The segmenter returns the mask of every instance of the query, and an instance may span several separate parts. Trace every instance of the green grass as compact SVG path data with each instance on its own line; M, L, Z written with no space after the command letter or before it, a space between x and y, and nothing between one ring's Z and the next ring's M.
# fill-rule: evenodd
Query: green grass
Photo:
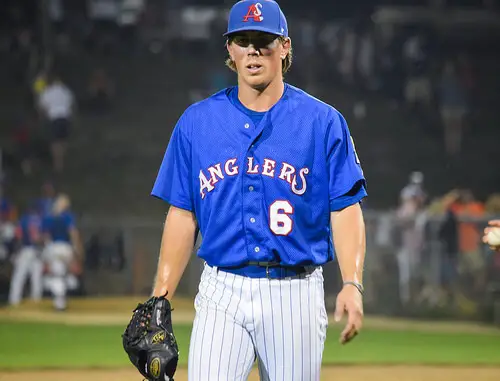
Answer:
M347 346L340 346L337 341L339 332L337 328L331 328L328 332L324 355L324 363L337 364L428 364L471 365L500 365L500 334L426 333L410 331L366 330ZM83 326L61 325L50 323L20 323L0 321L0 368L5 369L95 367L119 367L129 365L129 361L121 346L122 326ZM176 325L175 330L181 353L181 365L186 365L191 329L190 325Z

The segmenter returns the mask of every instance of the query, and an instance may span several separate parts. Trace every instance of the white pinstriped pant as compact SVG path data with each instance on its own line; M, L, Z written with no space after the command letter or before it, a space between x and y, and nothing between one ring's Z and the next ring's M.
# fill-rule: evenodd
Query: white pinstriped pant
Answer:
M196 316L194 322L189 352L188 381L246 381L255 360L257 360L261 380L280 381L315 381L320 379L321 363L328 322L324 302L323 276L321 267L309 275L279 280L264 278L260 279L250 278L221 271L206 265L202 275L195 302Z

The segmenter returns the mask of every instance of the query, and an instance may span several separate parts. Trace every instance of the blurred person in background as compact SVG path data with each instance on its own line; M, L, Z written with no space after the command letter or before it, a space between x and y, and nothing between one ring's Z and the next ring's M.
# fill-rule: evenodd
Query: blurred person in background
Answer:
M423 183L424 183L424 174L419 171L415 171L410 174L408 184L401 190L400 195L400 199L402 203L413 196L411 195L417 195L425 201L426 197L426 194Z
M46 88L47 86L47 74L46 70L42 69L36 75L33 80L32 85L32 90L33 96L36 101L37 104L40 96Z
M357 69L362 83L365 88L369 90L375 90L377 85L375 75L375 40L372 28L366 28L360 36L359 45L359 50L356 62L357 64Z
M479 227L479 223L485 214L484 203L476 200L471 190L461 190L459 199L452 206L454 212L459 219L458 229L459 237L459 253L460 251L459 264L461 273L471 279L472 285L467 291L473 292L476 290L480 293L486 280L483 273L485 266L485 259L481 251L481 231Z
M397 212L397 217L401 233L401 247L397 254L399 273L400 299L403 304L407 304L411 301L412 293L412 287L413 281L419 276L416 272L422 256L422 251L425 241L424 237L427 220L427 214L425 208L425 195L421 187L423 176L418 176L419 172L415 172L411 178L411 183L404 188L401 194L401 202Z
M92 72L88 86L88 105L91 112L98 114L107 112L111 107L114 95L114 84L105 69L99 68Z
M5 222L14 222L17 218L17 213L16 209L14 205L7 197L4 193L3 188L3 181L4 180L0 179L0 221Z
M429 108L432 98L432 93L431 82L427 72L428 68L427 65L428 55L424 37L422 33L416 32L406 40L403 46L403 58L405 66L406 81L405 88L405 96L406 102L410 109L416 112L421 111L425 111Z
M442 245L441 266L441 284L449 299L453 294L453 287L457 279L458 273L459 243L458 229L459 223L457 215L454 210L453 205L459 199L460 195L457 190L453 190L443 197L442 203L445 213L444 219L440 227L439 234Z
M56 199L53 206L52 213L43 219L42 228L46 245L42 254L42 258L46 266L47 274L47 287L51 292L53 296L54 308L59 311L65 310L67 306L68 274L79 275L81 272L83 260L83 251L79 232L76 227L74 215L70 210L70 201L67 195L59 194Z
M0 178L0 260L9 257L13 253L15 240L15 224L17 217L17 212L15 207L13 203L4 195L3 190L3 180L4 179Z
M57 172L62 172L64 167L64 162L69 135L75 107L74 96L72 92L54 72L48 76L46 88L40 94L38 107L43 117L47 120L51 139L51 143L50 147L52 158L53 169Z
M40 198L36 201L38 208L41 212L42 216L46 216L51 214L56 197L56 191L54 185L51 181L45 181L41 188L41 194Z
M451 157L456 157L460 154L462 147L462 140L464 132L464 118L467 112L468 104L465 90L457 75L454 63L449 60L445 65L443 71L438 87L438 93L440 112L444 130L444 142L446 153Z
M35 122L33 117L27 113L25 113L16 124L12 132L12 141L14 145L14 154L16 158L16 166L19 165L22 171L25 176L30 176L33 171L34 160L36 156L36 152L34 132L34 128Z
M14 305L18 305L22 299L24 286L28 278L30 278L31 294L32 300L37 301L41 300L43 290L42 283L43 266L40 255L42 241L41 232L42 219L41 214L36 205L32 205L21 217L16 230L16 236L17 242L20 248L13 261L13 273L11 279L9 294L9 304Z
M460 190L460 196L453 205L453 210L462 220L459 225L459 247L461 252L465 255L473 255L479 253L480 243L480 237L481 233L476 221L474 221L483 217L484 217L485 211L484 204L478 200L476 200L471 190Z
M345 32L341 49L340 59L337 64L339 73L342 75L342 80L346 83L351 85L354 81L354 75L355 61L357 45L357 41L358 37L354 28L350 25L345 28L344 32Z

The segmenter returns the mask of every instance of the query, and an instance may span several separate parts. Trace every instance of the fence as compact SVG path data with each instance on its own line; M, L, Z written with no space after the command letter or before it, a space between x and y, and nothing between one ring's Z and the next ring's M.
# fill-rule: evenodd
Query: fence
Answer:
M442 317L491 321L500 319L500 253L495 253L480 242L481 233L487 220L458 221L455 230L441 217L433 217L422 214L414 220L403 222L392 212L375 212L365 211L367 242L364 282L366 290L364 301L366 312L374 314L434 318ZM106 221L83 220L80 225L86 252L85 274L82 280L82 292L87 296L109 295L150 294L156 269L163 221L140 221L136 220ZM203 263L195 254L200 242L199 238L192 257L178 289L178 294L191 297L196 294ZM324 266L326 304L329 311L334 309L336 295L340 288L341 280L337 262L334 261Z

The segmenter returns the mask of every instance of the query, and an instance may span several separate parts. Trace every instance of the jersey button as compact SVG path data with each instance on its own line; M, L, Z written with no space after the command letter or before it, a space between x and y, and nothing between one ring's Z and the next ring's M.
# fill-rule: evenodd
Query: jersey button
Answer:
M250 126L247 122L244 126L245 129L248 129Z
M260 248L259 247L255 247L254 250L256 253L260 252Z
M249 186L248 189L250 191L254 191L254 187L253 186Z
M253 223L257 222L256 221L255 218L251 217L253 218L250 218L250 222Z

